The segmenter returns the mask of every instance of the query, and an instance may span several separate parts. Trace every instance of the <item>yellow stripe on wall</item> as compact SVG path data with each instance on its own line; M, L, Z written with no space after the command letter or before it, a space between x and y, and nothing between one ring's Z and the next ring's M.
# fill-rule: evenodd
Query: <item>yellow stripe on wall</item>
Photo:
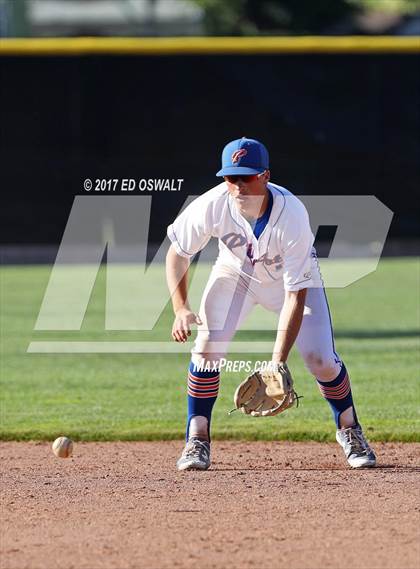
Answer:
M347 53L420 53L420 36L411 37L389 36L344 36L336 37L314 36L303 37L182 37L160 38L81 37L77 38L13 38L0 40L0 55L53 55L128 54L139 55L252 54Z

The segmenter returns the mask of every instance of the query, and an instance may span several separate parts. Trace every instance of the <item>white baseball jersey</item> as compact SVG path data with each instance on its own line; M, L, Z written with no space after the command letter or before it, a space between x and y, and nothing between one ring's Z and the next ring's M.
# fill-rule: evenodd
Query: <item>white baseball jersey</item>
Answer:
M178 254L189 259L206 246L211 237L219 238L219 255L216 261L216 266L226 266L240 274L244 274L263 284L271 284L281 282L285 290L296 291L304 288L322 286L313 249L314 237L311 230L307 212L302 202L286 189L273 183L267 185L273 197L273 207L267 224L258 240L254 235L252 226L239 212L234 199L229 193L225 181L201 195L188 206L168 228L168 235Z

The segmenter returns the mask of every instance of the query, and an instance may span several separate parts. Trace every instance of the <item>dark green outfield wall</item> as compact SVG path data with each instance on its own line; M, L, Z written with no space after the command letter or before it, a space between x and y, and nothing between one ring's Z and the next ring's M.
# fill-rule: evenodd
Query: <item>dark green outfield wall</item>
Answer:
M415 193L419 191L420 124L419 111L420 89L419 54L297 55L244 55L168 56L0 57L1 165L2 212L1 225L3 243L56 243L60 240L74 196L83 193L83 178L181 178L185 180L181 193L154 194L151 240L159 241L187 195L199 193L215 184L221 149L228 140L244 135L261 139L270 148L272 179L298 194L374 194L396 213L391 230L392 237L415 237L418 233Z

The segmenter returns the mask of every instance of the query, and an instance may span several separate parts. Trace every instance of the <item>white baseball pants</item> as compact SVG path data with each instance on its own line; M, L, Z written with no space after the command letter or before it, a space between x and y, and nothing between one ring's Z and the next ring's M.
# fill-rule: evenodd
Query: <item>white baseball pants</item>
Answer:
M203 324L198 327L198 332L192 352L192 359L194 363L215 361L225 357L229 344L237 330L253 308L257 304L279 315L284 302L285 292L281 282L277 282L264 285L244 275L239 275L228 266L215 265L204 291L199 312ZM302 357L309 372L322 381L332 380L340 373L341 361L335 350L331 320L325 292L323 288L308 288L307 293L302 324L296 342L296 346ZM273 347L276 332L273 330Z

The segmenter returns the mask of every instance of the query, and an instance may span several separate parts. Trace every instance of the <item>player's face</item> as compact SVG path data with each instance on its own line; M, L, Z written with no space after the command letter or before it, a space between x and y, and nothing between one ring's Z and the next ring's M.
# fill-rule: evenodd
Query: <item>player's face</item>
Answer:
M238 175L226 176L224 177L229 193L234 199L241 213L255 214L254 209L258 213L262 199L252 199L253 196L265 196L267 192L266 185L270 177L270 172L267 170L260 174L250 175Z
M225 176L224 179L227 185L230 194L234 197L258 195L263 195L266 191L266 185L269 180L270 172L267 170L260 174L248 175L233 175Z

